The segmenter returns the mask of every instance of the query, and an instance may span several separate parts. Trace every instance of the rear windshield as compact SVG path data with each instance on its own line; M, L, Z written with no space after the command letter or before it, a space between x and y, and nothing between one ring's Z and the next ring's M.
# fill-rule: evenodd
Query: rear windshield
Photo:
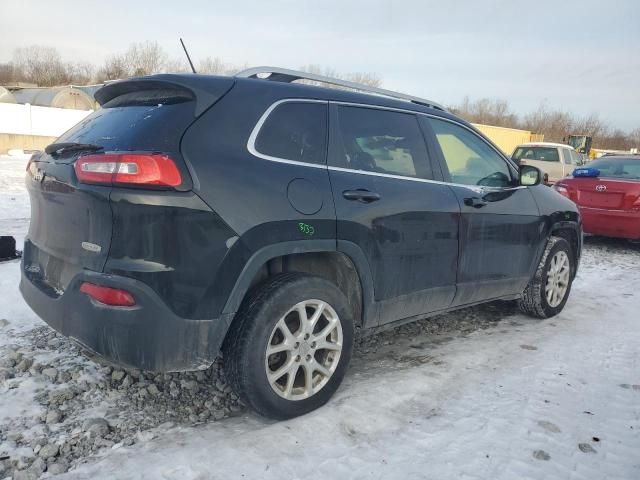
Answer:
M518 147L511 157L515 160L534 160L554 162L560 162L558 149L553 147L541 147L525 146L523 147Z
M640 180L640 158L619 158L611 157L609 158L603 158L589 163L587 167L595 168L600 171L600 177L636 180Z
M107 151L129 151L136 150L170 152L177 151L181 136L194 119L195 102L187 93L170 90L152 90L131 92L112 99L61 136L56 142L68 142L94 144L102 147Z

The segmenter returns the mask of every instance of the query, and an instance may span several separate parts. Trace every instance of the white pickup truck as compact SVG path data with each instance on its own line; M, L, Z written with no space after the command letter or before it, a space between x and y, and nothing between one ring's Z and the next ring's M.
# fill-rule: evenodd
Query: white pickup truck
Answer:
M582 156L572 147L564 144L544 142L522 144L516 147L512 155L512 159L520 165L531 165L540 169L543 173L547 175L547 183L552 184L572 173L575 168L583 164Z

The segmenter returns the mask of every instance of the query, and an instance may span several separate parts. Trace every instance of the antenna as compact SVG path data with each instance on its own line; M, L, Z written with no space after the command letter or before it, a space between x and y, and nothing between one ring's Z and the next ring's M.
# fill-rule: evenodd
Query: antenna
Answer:
M195 75L197 73L191 59L186 47L182 39L183 38L179 38L180 42L184 50L186 56L190 65L192 71Z

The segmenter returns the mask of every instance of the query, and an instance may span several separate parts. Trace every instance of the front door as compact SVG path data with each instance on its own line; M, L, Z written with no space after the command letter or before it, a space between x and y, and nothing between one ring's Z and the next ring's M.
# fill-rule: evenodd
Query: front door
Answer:
M455 195L447 185L432 181L433 174L426 145L416 115L368 107L333 104L331 108L330 129L329 171L336 206L338 249L346 242L354 244L363 251L372 273L375 305L378 319L370 323L385 323L449 307L454 297L457 267L459 206Z
M530 279L539 248L542 231L541 218L533 196L527 187L517 186L516 171L497 150L472 130L455 122L425 117L421 120L428 136L435 141L444 176L448 178L461 207L460 230L460 256L458 265L457 288L454 305L463 305L521 293Z

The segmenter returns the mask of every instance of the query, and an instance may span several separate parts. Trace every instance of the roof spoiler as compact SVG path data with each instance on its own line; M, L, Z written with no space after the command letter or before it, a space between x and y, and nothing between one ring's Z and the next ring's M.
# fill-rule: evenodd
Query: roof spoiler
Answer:
M193 95L196 101L195 116L199 116L231 89L235 82L234 77L217 77L188 74L175 75L169 74L160 74L151 76L139 77L111 82L95 92L94 97L99 104L103 105L113 99L125 94L137 91L172 88L186 91Z

